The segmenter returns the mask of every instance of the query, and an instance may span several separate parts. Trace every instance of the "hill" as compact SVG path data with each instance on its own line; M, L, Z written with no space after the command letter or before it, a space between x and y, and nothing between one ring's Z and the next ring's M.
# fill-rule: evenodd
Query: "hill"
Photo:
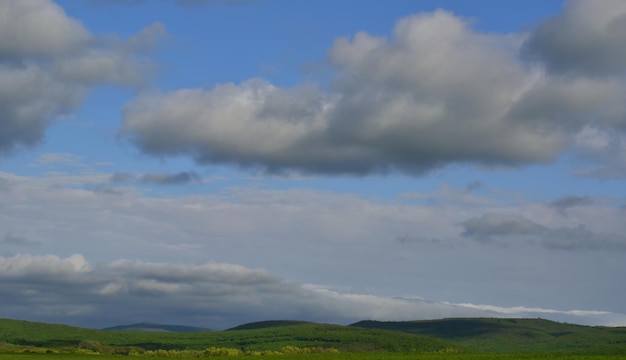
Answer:
M329 349L337 349L342 352L456 352L554 354L592 354L605 355L626 354L626 328L593 327L559 323L540 319L513 319L468 318L421 321L387 322L363 321L347 326L314 323L301 321L265 321L246 324L224 331L172 332L171 325L137 324L130 326L133 330L99 330L18 320L0 319L0 353L20 350L77 349L102 353L115 353L120 354L150 350L192 350L199 351L209 348L226 348L241 351L280 351L286 347Z
M540 319L465 318L453 319L391 322L367 321L361 321L350 326L373 329L382 329L435 337L450 341L471 351L490 353L569 353L600 354L626 354L626 328L595 327L561 323Z
M395 351L436 352L446 350L462 350L455 345L444 340L395 331L323 324L294 322L290 325L276 326L278 322L264 322L253 325L249 324L242 326L243 330L197 332L161 332L98 330L51 324L38 323L16 320L0 319L0 343L44 348L85 347L101 353L124 353L131 349L155 350L159 349L192 350L201 350L211 347L238 349L244 351L278 351L287 346L303 348L333 348L343 352L360 351Z
M147 323L134 323L136 324L124 325L116 326L103 329L101 330L110 331L123 331L146 332L173 332L177 333L192 332L199 332L212 331L206 328L196 327L177 325L161 324Z
M232 330L248 330L261 329L273 327L280 327L285 326L300 325L313 324L315 323L305 321L291 320L270 320L268 321L264 321L248 323L237 326L227 330L227 331Z

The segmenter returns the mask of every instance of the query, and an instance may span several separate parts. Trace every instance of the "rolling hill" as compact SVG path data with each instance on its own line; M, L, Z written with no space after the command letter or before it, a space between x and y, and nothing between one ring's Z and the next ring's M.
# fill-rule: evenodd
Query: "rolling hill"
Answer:
M88 343L91 347L138 348L147 350L166 349L184 349L201 350L212 347L234 348L246 351L280 350L286 346L305 348L309 347L332 348L345 352L381 351L420 352L435 352L449 349L461 351L458 346L441 339L389 330L364 328L302 322L290 322L282 323L273 321L241 325L239 330L196 332L173 332L98 330L51 324L38 323L16 320L0 319L0 343L27 346L51 348L66 347L78 347Z
M285 347L335 349L344 352L474 352L478 353L577 354L626 355L626 328L593 327L559 323L540 319L512 319L464 318L422 321L383 322L377 321L363 321L347 326L297 321L267 321L244 324L225 331L186 331L199 328L182 327L171 325L137 324L118 327L106 330L99 330L60 325L5 319L0 319L0 352L10 352L16 349L62 349L77 348L91 350L101 353L127 353L131 350L203 350L209 348L226 348L244 351L279 351Z
M626 328L595 327L561 323L540 319L464 318L454 319L387 322L373 321L361 321L350 326L373 329L384 329L440 338L454 343L471 351L490 353L549 353L626 354Z

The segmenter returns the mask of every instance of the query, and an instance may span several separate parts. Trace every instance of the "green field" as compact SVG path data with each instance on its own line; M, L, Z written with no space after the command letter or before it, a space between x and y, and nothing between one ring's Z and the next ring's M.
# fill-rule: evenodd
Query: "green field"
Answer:
M614 355L609 356L605 355L563 355L556 354L548 355L526 354L521 355L509 354L466 354L460 355L426 354L388 353L352 353L348 354L341 354L285 355L265 356L264 359L291 360L404 360L517 360L601 360L624 359L626 356ZM128 357L115 356L109 355L41 355L27 354L23 355L7 354L0 354L0 360L29 360L56 359L61 360L65 359L74 360L120 360ZM164 359L157 357L137 357L137 359ZM197 359L195 358L177 358L180 359Z

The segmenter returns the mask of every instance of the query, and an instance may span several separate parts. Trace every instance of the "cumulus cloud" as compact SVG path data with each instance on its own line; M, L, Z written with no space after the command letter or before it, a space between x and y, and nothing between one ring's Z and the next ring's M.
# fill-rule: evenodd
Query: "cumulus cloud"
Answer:
M92 265L80 254L64 258L51 255L42 256L18 255L11 257L0 257L0 290L4 293L2 315L15 317L102 327L137 321L147 321L191 324L220 329L252 321L272 319L296 319L340 323L348 323L364 319L387 320L425 319L466 316L515 316L522 312L547 314L564 312L542 309L492 307L488 309L474 306L427 302L422 300L395 298L337 292L322 286L304 285L285 280L263 270L222 263L182 264L160 263L120 260ZM574 314L583 320L590 314L582 312Z
M329 90L324 92L312 84L282 89L262 79L253 79L237 84L221 84L209 89L183 89L166 93L143 94L127 105L123 112L124 120L120 132L145 153L160 157L186 155L203 164L226 163L280 173L363 174L396 171L419 174L454 163L477 164L491 166L515 166L553 161L572 145L574 136L592 121L603 129L623 128L626 109L623 104L626 88L621 78L569 77L553 76L542 63L530 63L519 55L525 39L540 36L535 34L485 34L473 30L467 21L443 10L406 17L397 23L390 38L376 37L361 31L350 38L338 38L328 52L328 61L336 71Z
M462 223L464 230L462 235L480 241L492 241L510 239L524 241L536 242L547 248L565 250L583 249L590 250L607 250L626 251L626 237L620 234L597 232L591 230L582 224L572 227L563 227L553 228L538 224L523 217L507 215L486 214L480 217L471 218ZM575 202L581 202L577 198Z
M527 42L526 49L530 54L535 56L545 63L549 70L559 74L589 75L596 76L608 76L614 74L622 74L626 67L626 3L620 0L602 0L598 1L576 0L568 0L562 13L546 20L532 33Z
M0 3L0 130L0 155L6 155L21 147L30 147L41 141L48 126L57 118L71 113L81 102L92 86L100 84L137 85L143 78L143 65L134 54L118 43L95 37L78 21L67 16L61 7L49 0L34 0L30 1L8 0ZM145 41L144 36L135 40L135 46Z

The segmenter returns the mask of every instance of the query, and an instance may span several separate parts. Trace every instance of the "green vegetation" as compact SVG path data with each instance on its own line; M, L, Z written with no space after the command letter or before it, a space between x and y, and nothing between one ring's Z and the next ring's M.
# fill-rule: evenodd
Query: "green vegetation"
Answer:
M541 319L462 318L424 321L385 322L371 321L361 321L350 326L363 328L394 330L413 334L436 337L450 341L470 351L484 353L565 353L588 354L626 354L626 328L594 327L560 323Z
M510 354L464 354L460 355L438 354L385 353L343 353L341 354L309 354L283 355L272 357L281 360L613 360L624 359L624 356L616 355L609 356L595 355L563 355L555 354L549 355L527 354L520 355ZM22 355L8 354L0 354L0 360L39 360L43 359L58 360L121 360L120 356L111 355L70 355L50 354L44 355L26 354ZM150 357L144 356L139 359L164 359L160 356ZM196 359L192 357L178 357L178 359Z
M593 327L559 323L537 319L450 319L431 321L386 322L364 321L348 326L322 324L298 321L270 321L247 324L223 331L187 332L117 331L87 329L69 326L0 319L0 354L10 354L11 358L0 355L0 360L9 358L27 360L34 356L54 358L82 359L86 356L98 355L98 359L107 359L109 355L139 356L143 358L193 358L243 356L280 356L281 360L287 360L294 356L301 360L312 359L368 359L377 360L414 359L530 359L574 359L626 358L626 328Z
M209 348L220 348L235 349L242 352L282 352L288 348L317 349L335 349L342 352L364 352L368 351L391 352L422 352L461 351L460 348L444 340L394 331L375 329L366 329L335 325L298 322L292 325L276 326L274 322L261 323L240 327L245 330L237 330L183 333L120 331L108 331L85 329L67 326L37 323L13 320L0 320L0 352L34 351L45 349L53 351L70 352L75 348L102 354L125 354L156 350L186 350L203 351Z

